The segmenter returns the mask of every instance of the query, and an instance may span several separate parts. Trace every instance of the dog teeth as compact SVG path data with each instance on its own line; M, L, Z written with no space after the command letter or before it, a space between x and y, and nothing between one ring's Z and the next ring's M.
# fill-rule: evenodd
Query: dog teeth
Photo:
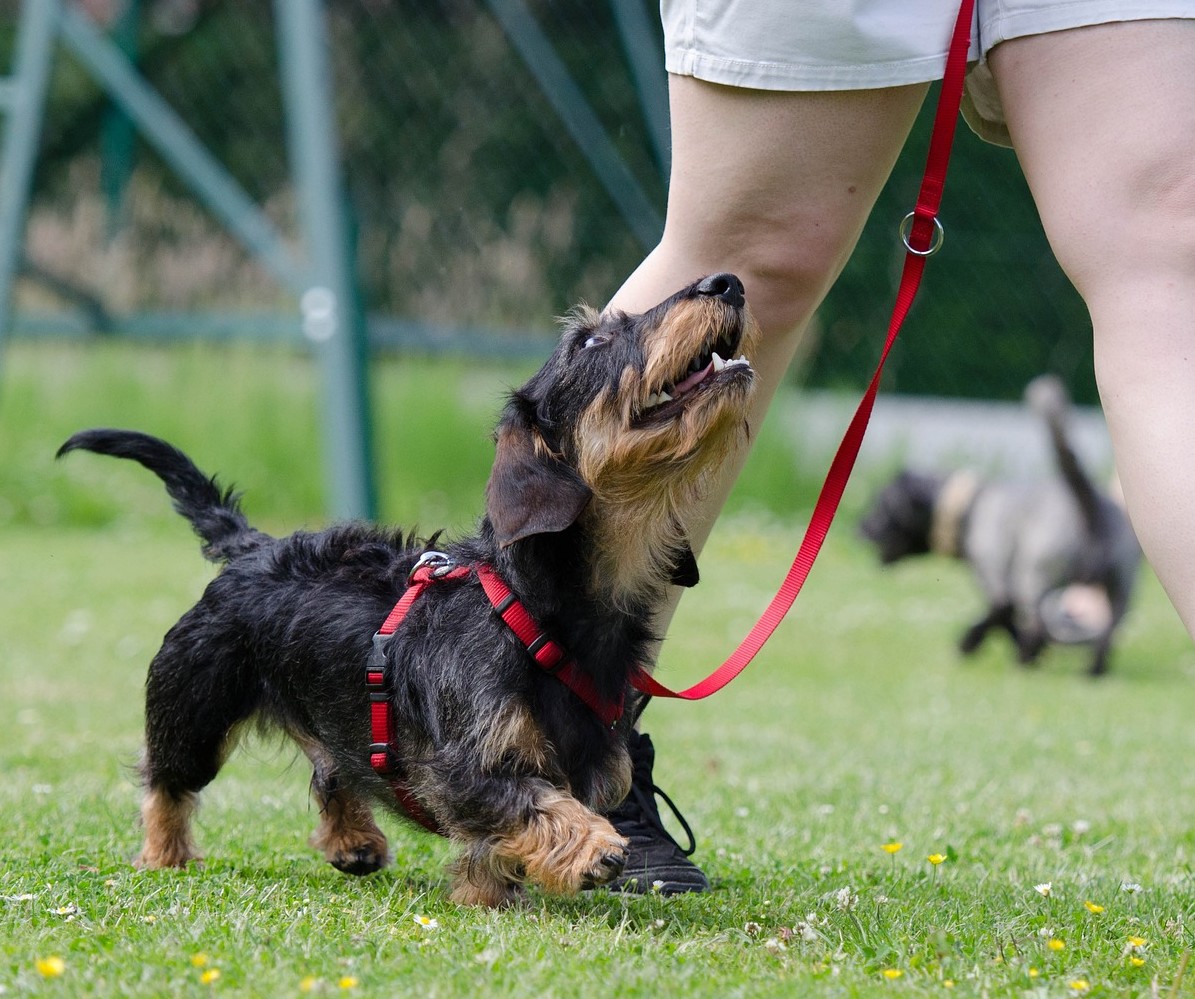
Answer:
M672 401L672 396L665 391L658 393L654 393L647 398L647 408L652 408Z
M742 355L736 358L729 360L723 360L717 352L714 352L712 356L714 371L719 372L729 367L742 366L749 366L747 359Z

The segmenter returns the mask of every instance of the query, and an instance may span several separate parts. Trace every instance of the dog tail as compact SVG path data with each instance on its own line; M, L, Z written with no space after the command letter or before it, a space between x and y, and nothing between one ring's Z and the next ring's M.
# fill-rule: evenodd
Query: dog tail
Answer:
M136 461L162 480L177 512L189 521L193 529L203 542L203 555L212 561L222 562L257 548L268 536L250 527L239 506L239 496L231 489L220 490L215 478L206 477L184 453L161 439L135 431L99 428L77 432L59 448L56 458L75 450L83 450Z
M1067 437L1066 422L1070 407L1070 400L1062 381L1054 375L1041 375L1029 383L1025 390L1024 396L1028 407L1045 421L1061 475L1073 493L1089 530L1096 531L1100 522L1100 493L1080 463Z

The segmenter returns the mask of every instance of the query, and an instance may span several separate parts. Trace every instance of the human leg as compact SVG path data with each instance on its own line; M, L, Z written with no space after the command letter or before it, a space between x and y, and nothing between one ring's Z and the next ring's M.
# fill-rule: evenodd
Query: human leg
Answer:
M758 376L750 425L757 430L815 309L843 267L902 146L925 93L925 85L847 92L771 92L722 86L675 75L670 77L673 159L666 227L660 243L615 295L609 307L641 312L700 275L730 269L743 280L749 304L763 333L761 348L751 360ZM654 750L648 737L635 732L629 745L634 766L632 794L609 817L630 843L629 859L617 887L671 893L707 887L706 879L665 832L655 805ZM700 550L745 458L744 452L712 488L699 509L690 511L686 524L694 550ZM660 629L665 629L674 605L660 609Z
M1094 26L1005 41L988 55L1012 138L1055 254L1089 307L1093 329L1097 378L1128 508L1144 550L1189 631L1195 637L1195 463L1190 446L1195 419L1195 20L1150 20Z

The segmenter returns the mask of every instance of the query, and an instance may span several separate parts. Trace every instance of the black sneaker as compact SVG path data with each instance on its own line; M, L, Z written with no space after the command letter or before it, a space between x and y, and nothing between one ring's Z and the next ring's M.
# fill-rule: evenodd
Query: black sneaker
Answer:
M648 735L631 730L629 748L633 767L631 788L627 798L606 816L630 844L627 862L621 875L608 885L611 889L645 894L652 893L668 895L709 890L709 882L704 873L688 859L697 846L689 825L669 797L653 783L654 748ZM663 799L684 829L689 842L687 848L682 848L663 826L655 795Z

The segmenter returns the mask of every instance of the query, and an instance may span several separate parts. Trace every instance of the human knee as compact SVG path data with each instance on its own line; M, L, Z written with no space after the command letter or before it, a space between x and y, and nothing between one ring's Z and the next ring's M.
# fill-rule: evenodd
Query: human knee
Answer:
M854 243L853 235L839 235L828 232L828 225L816 227L797 226L779 233L761 233L759 238L747 242L739 248L733 268L743 281L751 308L766 336L783 335L807 322L833 283Z

